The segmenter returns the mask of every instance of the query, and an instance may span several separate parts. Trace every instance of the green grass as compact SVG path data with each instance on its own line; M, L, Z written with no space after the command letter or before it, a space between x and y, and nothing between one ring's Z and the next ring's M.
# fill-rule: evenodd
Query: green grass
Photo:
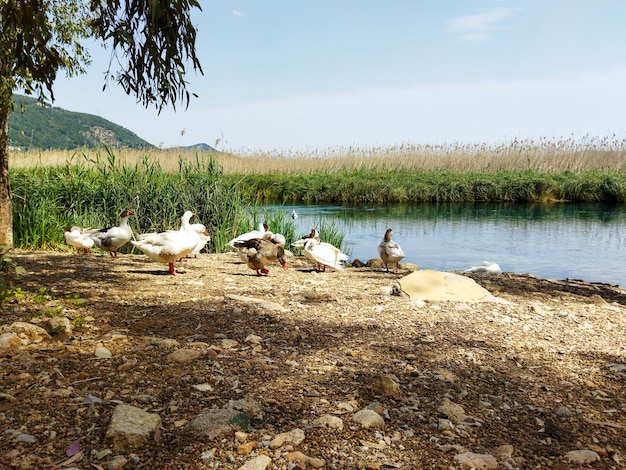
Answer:
M530 170L517 170L490 172L460 172L425 170L391 169L343 169L332 172L249 174L244 177L237 175L225 175L229 178L236 178L245 196L259 203L350 204L373 204L439 202L553 202L557 201L586 202L600 201L622 203L626 196L626 172L617 170L604 171L596 170L581 172L541 172Z
M116 225L120 214L124 209L131 209L137 214L128 221L136 234L180 227L180 216L187 210L191 210L197 215L191 222L201 221L207 228L212 238L211 245L213 251L222 251L227 241L248 225L247 216L249 205L237 185L225 181L220 167L210 160L179 161L178 172L164 172L158 163L150 161L147 157L134 165L119 163L110 150L87 165L79 161L56 166L11 170L11 177L14 226L14 246L22 248L59 248L65 245L63 229L68 225L98 228ZM132 249L127 246L122 251Z

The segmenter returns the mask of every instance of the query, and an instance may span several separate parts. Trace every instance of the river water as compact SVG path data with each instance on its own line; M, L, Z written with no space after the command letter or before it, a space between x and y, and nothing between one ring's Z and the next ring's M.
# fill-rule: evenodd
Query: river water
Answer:
M406 254L404 261L417 264L419 268L445 271L466 269L486 261L498 263L503 270L520 274L531 273L539 277L557 279L571 278L626 286L626 206L601 204L528 204L472 203L468 204L416 204L373 206L289 205L264 207L267 212L279 211L289 218L294 208L299 216L295 221L297 235L308 233L311 228L330 223L345 234L345 246L351 258L365 261L378 256L377 247L387 228L393 228L393 237L402 247Z

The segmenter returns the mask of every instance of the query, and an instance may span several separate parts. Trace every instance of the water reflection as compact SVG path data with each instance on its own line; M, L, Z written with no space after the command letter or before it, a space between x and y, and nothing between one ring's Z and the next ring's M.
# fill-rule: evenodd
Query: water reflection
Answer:
M626 274L622 264L626 254L626 244L623 233L626 228L626 206L611 204L533 204L473 203L469 204L413 204L382 206L268 206L267 211L282 211L287 218L293 209L301 216L295 221L297 233L307 233L314 224L322 218L334 220L340 230L346 233L346 241L352 258L367 259L377 257L376 247L388 227L394 228L394 240L400 243L407 255L405 261L416 263L421 269L460 270L488 261L497 262L503 270L519 273L532 273L540 277L557 278L572 278L626 285Z

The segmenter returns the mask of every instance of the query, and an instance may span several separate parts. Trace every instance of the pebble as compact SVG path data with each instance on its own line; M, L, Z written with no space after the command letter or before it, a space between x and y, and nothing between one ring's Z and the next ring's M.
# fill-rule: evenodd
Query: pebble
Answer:
M15 332L7 332L0 335L0 348L13 349L19 348L22 344L22 340L19 337Z
M388 375L383 375L375 378L373 384L373 391L378 394L386 396L401 396L401 390L399 385L394 378Z
M596 452L586 449L579 450L574 450L566 453L565 457L569 462L577 464L583 464L595 462L600 460L600 456Z
M118 470L125 466L127 462L127 459L122 455L117 455L110 461L109 462L107 466L107 470Z
M16 435L16 442L18 442L29 443L29 444L37 442L37 438L34 436L29 434L21 433Z
M445 397L441 405L438 409L439 412L445 415L455 424L459 424L464 421L467 416L462 406L453 402Z
M470 452L466 452L464 453L455 455L454 459L460 463L469 467L473 469L498 469L498 463L496 459L492 456L488 454L478 454Z
M309 457L303 453L298 451L288 453L285 457L287 461L291 462L298 461L304 463L305 465L309 465L314 468L320 468L325 465L325 461L322 459Z
M556 415L559 417L563 418L566 417L570 417L572 416L572 412L567 407L563 406L564 407L560 407L556 412Z
M383 417L374 411L373 410L365 409L366 410L361 410L356 413L353 418L355 422L359 424L362 428L366 429L371 428L380 428L384 427L385 423Z
M97 347L94 352L95 357L103 359L108 359L112 358L112 354L110 350L104 347Z
M149 441L156 431L161 425L161 419L159 415L154 413L149 413L139 408L124 404L120 404L115 407L107 430L105 436L105 444L110 446L114 451L118 451L122 450L127 451L137 449L147 445Z
M203 354L199 351L194 349L188 349L184 348L182 349L178 349L167 355L167 359L174 362L185 363L191 362Z
M296 446L300 444L305 438L305 434L303 430L298 428L296 428L288 432L279 434L270 442L270 448L275 449L284 445L285 444L290 444Z
M238 468L238 470L262 470L266 469L269 464L271 463L271 459L267 456L261 455L245 463L245 464Z
M206 392L211 392L214 390L212 386L206 383L202 383L204 384L196 384L192 386L195 389L199 391Z
M252 441L247 443L239 445L236 450L237 454L241 455L245 455L249 454L253 451L256 446L257 443L254 441Z
M315 425L326 427L339 430L339 431L343 430L343 420L339 417L327 414L316 419L314 422Z

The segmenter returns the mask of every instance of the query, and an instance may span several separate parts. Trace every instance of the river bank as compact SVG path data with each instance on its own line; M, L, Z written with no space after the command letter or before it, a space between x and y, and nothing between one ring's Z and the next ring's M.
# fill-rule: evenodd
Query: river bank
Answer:
M2 349L3 381L0 422L5 438L0 446L0 461L8 468L52 468L67 459L70 446L78 440L83 456L71 465L78 468L103 467L119 456L146 468L237 468L263 455L277 468L288 468L297 450L325 468L464 468L460 462L469 452L494 459L507 468L570 468L574 459L593 459L593 469L621 468L626 450L623 435L626 424L626 351L622 340L626 325L626 292L616 287L580 281L559 281L509 274L476 280L501 301L497 302L418 301L392 295L394 283L407 272L396 275L370 268L318 273L301 257L290 258L287 271L270 265L270 276L258 277L233 254L204 254L185 263L185 276L167 276L165 267L138 255L102 256L40 251L18 251L11 255L27 272L16 284L20 293L2 305L2 324L21 321L42 326L47 318L66 316L73 330L65 336L59 331L40 341ZM160 416L160 431L137 450L107 453L105 439L112 411L121 402ZM206 409L223 409L241 399L258 404L263 416L237 435L234 428L214 440L189 433L190 426ZM301 428L305 437L297 444L269 445L279 434ZM383 422L368 428L355 418L359 410L376 410ZM174 358L177 350L192 350L188 363ZM97 357L95 350L106 347L111 357ZM17 442L17 435L33 436L34 442Z

